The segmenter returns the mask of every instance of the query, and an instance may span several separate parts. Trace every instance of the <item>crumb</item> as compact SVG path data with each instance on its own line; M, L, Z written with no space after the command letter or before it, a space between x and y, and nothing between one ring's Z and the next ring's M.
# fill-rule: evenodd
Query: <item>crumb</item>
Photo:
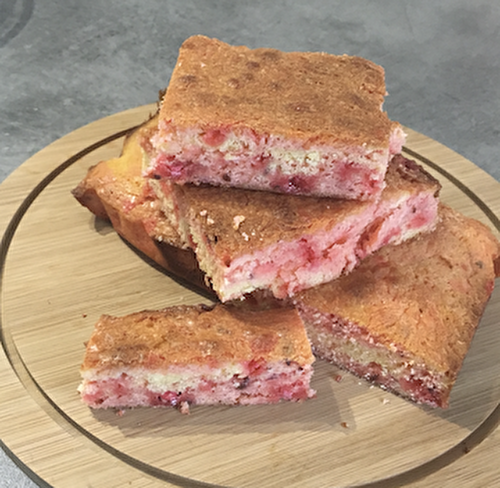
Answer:
M181 402L179 408L180 413L187 415L189 415L190 414L189 403L185 401L183 402Z
M124 417L123 416L125 413L126 412L122 409L116 411L116 416L120 417Z
M342 375L338 374L334 377L334 380L338 383L340 383L341 382L343 378Z
M236 215L233 219L233 226L234 230L238 230L240 225L244 221L246 217L243 215Z
M82 315L83 318L86 318L87 316L86 312L85 314L84 312Z
M384 405L390 403L390 400L386 398L385 398L381 400L383 401L382 402Z
M348 426L347 422L342 422L340 423L341 427L342 427L346 429L348 428Z

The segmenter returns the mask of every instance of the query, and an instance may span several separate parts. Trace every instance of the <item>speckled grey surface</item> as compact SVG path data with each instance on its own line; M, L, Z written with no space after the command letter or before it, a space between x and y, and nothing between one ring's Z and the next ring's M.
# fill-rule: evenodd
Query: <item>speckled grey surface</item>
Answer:
M360 55L384 66L389 94L385 105L390 117L452 148L500 180L500 165L498 155L500 121L500 3L493 0L451 0L410 2L397 0L309 1L198 1L67 0L0 0L0 182L28 158L51 142L87 123L122 110L156 101L158 90L166 86L182 40L193 34L206 34L234 44L271 47L286 50L307 50ZM35 486L0 450L0 487L26 487Z

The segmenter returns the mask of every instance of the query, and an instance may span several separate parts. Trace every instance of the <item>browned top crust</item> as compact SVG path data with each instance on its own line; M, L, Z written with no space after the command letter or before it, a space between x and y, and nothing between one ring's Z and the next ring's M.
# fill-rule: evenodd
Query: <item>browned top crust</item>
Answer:
M379 342L389 347L394 346L403 353L422 361L435 371L443 373L454 379L469 348L472 338L494 286L495 272L495 261L500 257L500 244L487 227L478 221L467 218L441 204L440 211L440 222L434 232L420 236L397 246L387 246L363 261L352 273L330 283L299 293L296 300L324 314L330 314L358 325Z
M189 366L207 365L216 367L228 362L265 361L293 361L303 366L311 364L314 360L302 321L294 308L279 308L255 311L242 308L217 305L213 308L201 306L178 306L158 311L144 311L120 317L104 315L100 318L88 343L81 371L92 369L104 369L125 366L141 366L154 369L166 368L172 365Z
M344 55L338 56L325 53L285 52L268 48L250 49L244 46L231 46L218 40L200 36L192 36L183 43L160 112L160 121L169 121L181 128L195 126L204 129L219 127L235 130L244 127L253 129L258 133L270 133L300 140L305 144L366 144L373 147L387 146L394 124L381 109L386 94L384 71L381 67L363 58Z
M214 252L224 261L229 257L263 248L281 241L292 241L305 235L329 230L349 216L360 214L373 202L364 202L290 195L282 195L266 192L229 188L200 187L188 185L175 187L181 209L193 226L201 228ZM436 195L440 188L440 183L415 163L401 156L396 156L390 161L386 178L387 185L382 194L382 199L390 200L406 194L416 194L420 192L430 192Z

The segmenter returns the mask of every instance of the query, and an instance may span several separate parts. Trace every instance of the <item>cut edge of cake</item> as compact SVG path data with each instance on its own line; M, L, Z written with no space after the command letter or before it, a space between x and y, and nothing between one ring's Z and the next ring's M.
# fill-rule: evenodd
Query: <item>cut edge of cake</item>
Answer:
M384 69L360 57L319 53L288 53L266 48L250 49L243 46L234 46L203 36L194 36L184 41L162 104L157 133L152 137L148 152L151 160L147 171L149 176L168 179L180 184L190 183L219 185L284 193L355 199L371 199L379 195L384 186L384 177L390 157L401 152L406 136L400 124L390 120L382 108L386 93Z

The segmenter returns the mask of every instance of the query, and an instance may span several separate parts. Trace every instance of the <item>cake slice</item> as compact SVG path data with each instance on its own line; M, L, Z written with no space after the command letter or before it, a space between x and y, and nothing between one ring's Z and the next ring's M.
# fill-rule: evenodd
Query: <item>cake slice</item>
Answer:
M231 46L218 40L194 35L183 43L161 109L157 133L152 138L148 174L153 177L164 178L183 184L189 182L298 194L355 199L370 199L381 193L388 163L392 155L400 153L406 136L400 125L390 120L382 108L386 91L383 68L363 58L345 55L339 56L323 53L284 52L266 48L252 49L242 46Z
M394 156L387 173L387 185L379 200L365 202L279 194L267 192L207 186L199 187L191 185L175 186L174 196L181 226L179 232L195 251L200 267L210 280L214 290L222 301L234 300L256 290L268 290L280 299L292 296L301 290L324 283L352 270L361 260L379 248L390 243L398 243L419 233L433 230L437 217L439 183L415 163L401 156Z
M444 408L448 406L449 396L485 307L493 290L495 277L500 273L500 244L487 227L477 221L465 217L445 206L440 207L440 223L434 232L419 236L398 246L387 246L366 259L350 274L329 283L298 293L294 301L304 321L313 349L317 357L331 361L340 367L417 403Z
M98 321L87 345L81 370L82 382L79 389L82 400L92 408L118 408L148 406L175 406L187 414L190 405L212 404L242 405L276 403L282 400L297 401L308 399L316 393L309 387L314 358L301 320L295 308L279 308L264 310L249 310L218 305L211 307L201 306L178 306L158 311L144 311L120 317L104 315Z

